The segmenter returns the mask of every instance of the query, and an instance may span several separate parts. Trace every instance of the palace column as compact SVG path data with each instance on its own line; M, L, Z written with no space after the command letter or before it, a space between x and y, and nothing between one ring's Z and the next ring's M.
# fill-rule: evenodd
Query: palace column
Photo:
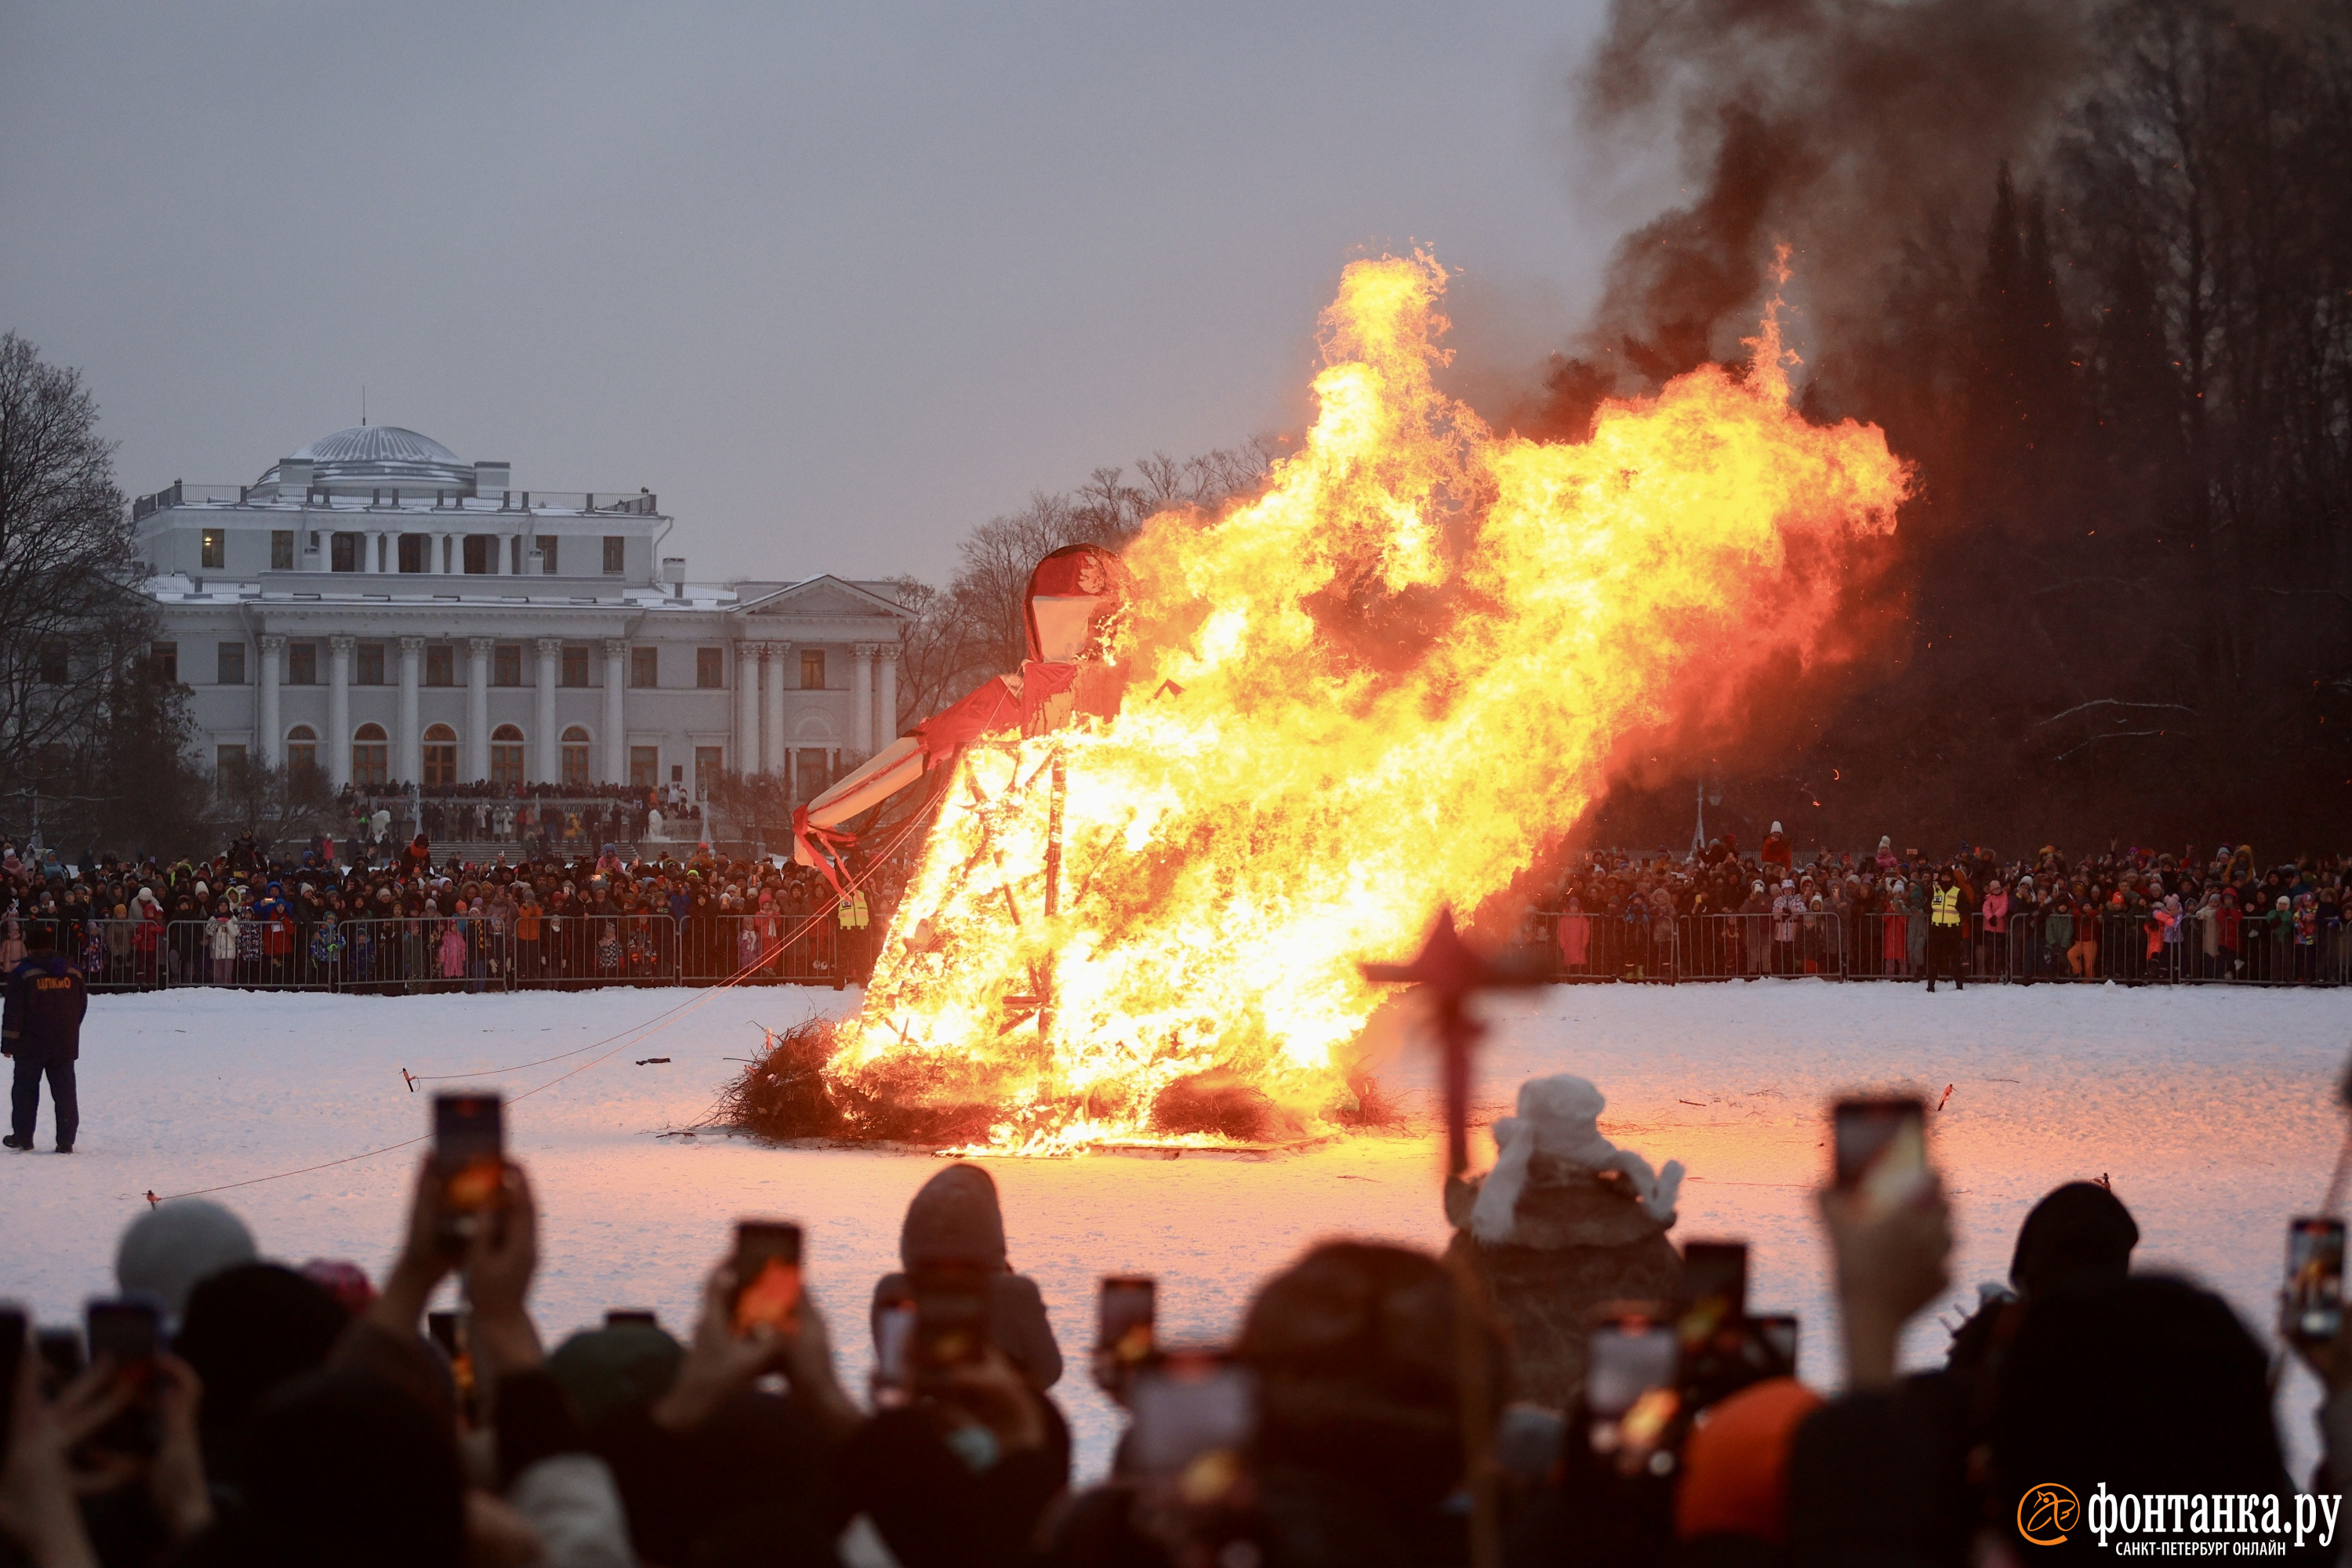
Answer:
M396 779L421 784L423 776L418 699L421 661L424 641L421 637L399 637L399 677L397 750L394 775Z
M765 645L763 742L761 772L781 781L786 770L786 746L784 699L786 662L793 646L788 641L771 641Z
M538 658L536 700L535 770L532 782L560 783L562 753L556 719L556 691L562 641L560 637L542 637L536 640Z
M625 697L628 644L625 638L605 638L604 645L605 658L605 682L603 703L604 739L604 783L626 783L628 779Z
M878 645L877 650L880 664L875 732L880 745L886 747L898 738L898 666L901 649L896 642Z
M739 641L736 646L737 712L734 754L730 760L735 773L749 774L758 772L761 766L760 723L760 665L764 653L764 645L757 641Z
M852 648L852 739L857 759L861 762L874 751L873 702L873 669L875 644L855 644Z
M326 742L331 784L339 790L352 783L349 690L353 637L337 636L329 638L330 655L329 711Z
M494 639L484 636L467 638L468 655L467 719L467 777L474 782L488 781L489 774L488 687Z
M283 731L280 704L280 668L286 638L283 635L265 634L258 637L259 658L257 738L261 761L267 765L276 767L283 763Z

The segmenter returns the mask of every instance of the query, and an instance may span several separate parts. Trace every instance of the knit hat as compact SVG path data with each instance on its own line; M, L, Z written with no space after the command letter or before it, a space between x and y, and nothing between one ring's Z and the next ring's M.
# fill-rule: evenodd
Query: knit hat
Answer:
M649 1405L670 1388L686 1356L683 1345L656 1324L622 1323L572 1334L547 1359L547 1371L564 1391L583 1426L593 1427L610 1417Z
M937 1173L911 1200L901 1227L900 1257L908 1269L931 1262L961 1262L1000 1268L1006 1266L1006 1246L1001 1210L993 1180L979 1166L959 1162Z
M247 1226L229 1209L204 1199L179 1199L153 1207L126 1228L118 1245L115 1271L120 1290L149 1293L163 1300L175 1319L184 1311L193 1289L201 1281L221 1270L256 1260L258 1251Z
M1738 1535L1779 1544L1787 1539L1786 1479L1790 1454L1799 1425L1823 1402L1820 1395L1793 1378L1773 1378L1753 1384L1713 1405L1705 1422L1693 1430L1683 1450L1683 1479L1675 1500L1675 1535L1685 1542L1713 1535Z

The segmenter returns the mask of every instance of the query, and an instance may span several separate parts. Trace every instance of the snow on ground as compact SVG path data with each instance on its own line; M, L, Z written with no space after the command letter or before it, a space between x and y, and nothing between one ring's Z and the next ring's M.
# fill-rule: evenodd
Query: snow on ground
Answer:
M2106 1173L2142 1226L2141 1266L2183 1269L2223 1291L2266 1338L2288 1216L2318 1205L2344 1129L2331 1100L2352 1014L2337 993L2040 986L1945 992L1809 981L1675 986L1562 986L1498 999L1478 1072L1486 1111L1502 1111L1522 1077L1570 1069L1595 1079L1612 1100L1602 1126L1622 1144L1688 1165L1677 1237L1745 1237L1752 1244L1752 1303L1801 1315L1805 1376L1835 1382L1834 1325L1810 1193L1826 1167L1822 1108L1842 1090L1903 1085L1950 1100L1933 1124L1959 1234L1953 1298L1916 1323L1906 1349L1916 1363L1937 1358L1947 1318L1978 1280L2003 1278L2018 1222L2059 1181ZM735 1138L658 1138L695 1121L769 1027L855 1005L857 994L792 988L387 998L187 991L94 999L83 1038L81 1140L70 1159L42 1152L6 1158L6 1294L60 1321L110 1285L113 1242L152 1190L173 1194L334 1160L423 1133L428 1109L399 1076L509 1068L606 1040L587 1053L487 1079L511 1094L552 1083L509 1110L509 1143L529 1164L543 1210L543 1268L533 1307L551 1342L614 1305L650 1306L680 1332L738 1215L794 1216L809 1228L809 1278L858 1389L871 1359L863 1321L873 1279L894 1266L900 1213L936 1164L919 1154L766 1149ZM1232 1332L1255 1283L1320 1237L1346 1234L1441 1246L1434 1138L1423 1133L1354 1139L1274 1161L1119 1157L989 1162L1003 1194L1013 1263L1041 1283L1071 1368L1057 1392L1079 1433L1082 1472L1103 1468L1117 1422L1082 1371L1098 1274L1159 1274L1164 1337L1210 1342ZM375 1273L389 1258L419 1147L222 1193L272 1257L356 1258ZM2281 1390L2281 1430L2307 1461L2314 1388L2298 1370ZM1410 1046L1386 1071L1391 1081L1427 1095L1428 1053ZM656 1034L614 1037L667 1015Z

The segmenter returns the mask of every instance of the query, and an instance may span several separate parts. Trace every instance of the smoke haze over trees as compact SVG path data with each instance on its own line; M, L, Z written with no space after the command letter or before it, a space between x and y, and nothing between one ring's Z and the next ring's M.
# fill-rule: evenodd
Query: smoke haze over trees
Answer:
M1918 472L1880 605L1892 626L1876 658L1830 687L1766 694L1757 734L1706 763L1743 837L1779 816L1804 841L2049 840L2317 842L2352 804L2352 24L2340 5L1996 0L1622 0L1579 89L1586 128L1601 137L1679 137L1696 196L1622 241L1594 321L1514 422L1524 434L1580 439L1601 396L1642 392L1705 360L1736 361L1773 289L1774 247L1790 247L1787 310L1808 415L1875 421ZM1612 842L1686 842L1691 820L1689 779L1618 791L1595 830Z

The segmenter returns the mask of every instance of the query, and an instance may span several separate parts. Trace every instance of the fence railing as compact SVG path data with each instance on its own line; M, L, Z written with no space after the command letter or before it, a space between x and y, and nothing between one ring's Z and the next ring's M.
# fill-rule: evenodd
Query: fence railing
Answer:
M82 968L95 993L201 987L396 994L734 984L845 985L870 969L874 929L844 930L831 910L800 910L773 914L672 917L666 912L520 916L460 914L304 921L294 919L117 920L22 920L19 935L46 927L56 945Z
M1937 929L1927 913L1843 913L1833 910L1666 916L1545 910L1533 917L1538 940L1529 952L1562 981L1675 982L1808 975L1851 981L1925 981L1932 963L1940 975L1980 982L2340 985L2352 983L2352 924L2299 926L2265 918L2237 921L2187 919L2175 925L2133 914L1969 916L1958 925Z
M831 911L799 909L774 913L672 917L666 913L421 916L310 922L291 919L19 921L20 934L45 924L98 992L206 987L393 994L736 984L846 985L868 973L881 928L844 929ZM2137 915L1973 917L1939 931L1925 913L1843 914L1825 911L1670 916L1538 910L1528 955L1561 982L1675 983L1776 977L1919 983L1930 970L1972 982L2288 985L2352 984L2352 925L2188 920L2174 927Z

